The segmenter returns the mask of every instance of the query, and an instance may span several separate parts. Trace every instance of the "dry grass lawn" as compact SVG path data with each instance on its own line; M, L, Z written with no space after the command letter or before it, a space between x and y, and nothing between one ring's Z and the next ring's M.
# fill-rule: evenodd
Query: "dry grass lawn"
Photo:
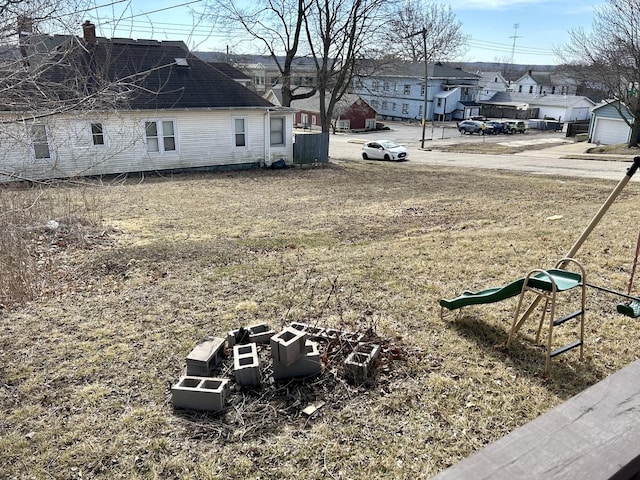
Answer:
M637 359L640 322L615 314L617 298L590 291L585 362L573 351L554 359L550 377L544 377L544 350L531 344L525 331L508 351L503 349L516 300L466 308L441 320L438 300L464 291L505 284L533 268L552 267L569 249L613 188L614 182L396 164L353 162L321 168L183 175L84 188L69 186L43 191L40 202L90 194L102 221L78 240L50 233L40 237L50 247L48 260L41 263L41 294L29 303L6 307L0 317L0 476L4 478L142 478L146 479L283 478L428 478ZM169 388L184 372L186 354L205 337L262 321L278 329L292 320L365 332L383 343L382 361L374 383L353 386L340 377L340 345L324 345L327 363L321 377L275 384L266 381L262 389L237 390L223 415L173 410ZM640 227L633 215L640 200L639 184L632 182L579 252L591 282L625 291ZM314 400L327 402L311 419L300 411ZM33 190L0 190L0 194L34 195ZM571 337L571 325L562 336Z

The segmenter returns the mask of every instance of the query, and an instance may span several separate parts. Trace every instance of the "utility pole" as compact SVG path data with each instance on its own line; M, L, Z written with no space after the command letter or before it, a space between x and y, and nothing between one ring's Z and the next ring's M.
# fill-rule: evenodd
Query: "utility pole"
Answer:
M424 57L425 68L424 83L424 99L422 121L422 127L421 148L425 149L424 148L426 125L427 119L428 97L428 67L427 48L426 39L427 31L425 27L423 29L407 36L407 38L412 37L419 35L422 35L423 39Z
M517 31L519 27L519 23L515 23L514 26L514 34L515 35L508 37L513 39L513 42L511 54L511 58L510 62L512 66L514 63L514 58L516 43L516 39L521 37L517 35Z

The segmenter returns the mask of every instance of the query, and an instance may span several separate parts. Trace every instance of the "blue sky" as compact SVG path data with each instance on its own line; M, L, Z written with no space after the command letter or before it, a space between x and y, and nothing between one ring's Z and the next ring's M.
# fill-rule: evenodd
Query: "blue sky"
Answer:
M463 32L470 36L469 47L462 60L469 61L508 61L513 54L514 63L536 65L558 63L552 48L568 43L568 30L578 27L590 29L593 16L593 8L598 2L587 0L566 0L562 2L549 0L452 0L441 4L450 5L462 25ZM211 50L224 51L231 42L214 27L205 22L198 22L193 13L201 12L205 5L204 1L192 0L96 0L97 5L112 4L95 11L87 17L98 24L98 35L165 40L183 40L192 49L204 51ZM248 42L231 45L232 51L239 53L248 53L251 49Z

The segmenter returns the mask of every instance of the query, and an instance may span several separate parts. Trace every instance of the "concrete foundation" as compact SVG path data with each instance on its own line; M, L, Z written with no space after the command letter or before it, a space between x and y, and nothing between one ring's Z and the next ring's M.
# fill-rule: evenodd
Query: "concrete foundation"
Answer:
M320 355L317 343L310 340L306 340L305 345L305 353L299 360L288 366L283 365L275 359L273 359L273 379L278 380L292 378L304 378L319 374L321 371L321 366Z
M172 402L175 408L179 408L208 411L219 411L223 410L229 395L229 380L220 378L203 377L193 376L184 376L171 388L172 398Z
M243 386L256 386L260 385L261 381L260 364L256 344L254 343L250 343L245 345L237 345L233 347L234 361L234 370L236 383Z
M222 360L224 356L224 339L216 337L213 339L199 344L186 356L187 371L187 375L192 376L210 376L212 371Z

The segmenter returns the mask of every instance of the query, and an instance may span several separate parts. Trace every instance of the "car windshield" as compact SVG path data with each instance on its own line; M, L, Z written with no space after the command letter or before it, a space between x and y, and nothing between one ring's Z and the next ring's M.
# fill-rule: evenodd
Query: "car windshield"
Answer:
M381 141L380 143L384 148L389 149L394 148L400 146L396 143L391 141Z

